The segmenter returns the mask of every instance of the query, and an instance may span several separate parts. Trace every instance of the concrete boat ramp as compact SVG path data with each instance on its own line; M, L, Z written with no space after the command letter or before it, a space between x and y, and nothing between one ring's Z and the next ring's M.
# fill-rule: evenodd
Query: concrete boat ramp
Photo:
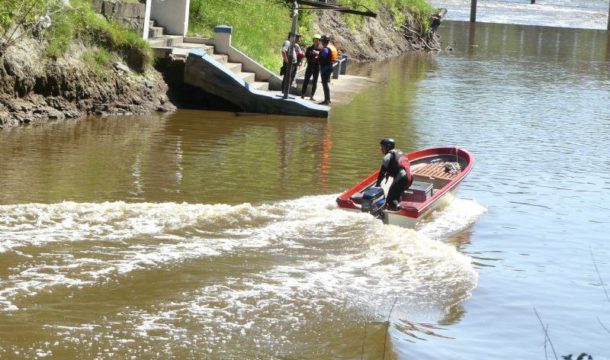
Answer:
M221 63L215 60L213 56L201 50L195 49L190 51L186 60L184 80L186 84L197 87L207 92L220 97L236 105L245 112L314 117L328 117L330 108L293 96L284 99L282 93L256 89L241 77L231 71Z

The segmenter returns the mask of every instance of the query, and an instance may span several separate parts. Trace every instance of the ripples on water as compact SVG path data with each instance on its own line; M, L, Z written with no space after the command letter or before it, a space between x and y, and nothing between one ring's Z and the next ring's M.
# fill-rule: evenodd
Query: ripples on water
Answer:
M216 356L263 356L317 354L328 356L336 350L316 346L317 341L344 341L341 333L370 322L371 329L388 314L392 301L397 300L394 312L395 319L433 321L448 308L466 299L476 284L477 276L468 257L460 254L453 246L429 239L470 225L485 210L475 202L459 200L419 232L385 225L365 214L337 210L333 196L313 196L286 202L252 205L209 205L162 203L75 203L10 205L0 206L0 232L3 238L0 257L10 261L1 269L4 275L0 283L0 311L6 320L21 321L37 314L36 304L81 309L82 313L47 323L48 312L43 318L31 318L26 327L47 341L41 344L32 343L18 351L31 357L35 351L56 354L122 355L141 354L142 349L180 356L192 351L199 355L203 349ZM0 344L5 351L27 344L13 338L14 344ZM346 356L357 356L359 351L344 349Z
M366 358L381 358L390 310L389 350L397 357L422 359L543 358L545 340L532 308L537 307L560 354L590 351L596 359L608 355L607 336L598 323L610 323L602 282L592 265L592 252L603 281L609 274L607 231L610 215L610 165L606 152L610 113L610 71L607 33L595 31L448 22L442 25L444 47L454 48L440 54L416 54L360 68L378 82L357 95L351 105L334 107L329 121L186 111L163 117L130 117L71 121L0 131L0 260L0 353L1 357L112 358L199 358L208 351L211 358L359 358L364 344ZM462 185L459 200L414 231L385 226L365 215L336 210L333 198L379 165L378 138L393 135L404 151L451 143L464 146L476 155L476 166Z
M604 0L536 0L534 5L528 0L487 0L477 2L477 22L516 24L573 28L600 29L605 30L607 25L608 2ZM470 21L471 0L430 0L431 5L448 9L447 19L457 21Z

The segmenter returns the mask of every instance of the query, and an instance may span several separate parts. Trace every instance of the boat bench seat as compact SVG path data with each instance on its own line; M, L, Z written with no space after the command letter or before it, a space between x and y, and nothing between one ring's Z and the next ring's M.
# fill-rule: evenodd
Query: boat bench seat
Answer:
M429 177L437 179L447 180L451 180L456 177L459 173L451 173L446 170L446 163L442 162L437 162L439 163L426 164L423 166L413 166L412 172L414 176Z

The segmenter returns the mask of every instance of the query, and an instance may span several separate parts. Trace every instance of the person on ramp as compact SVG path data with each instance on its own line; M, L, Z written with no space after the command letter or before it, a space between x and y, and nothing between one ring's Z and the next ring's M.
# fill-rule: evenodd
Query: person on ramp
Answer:
M333 65L336 63L338 55L338 51L334 45L330 42L331 38L327 35L322 35L320 40L322 44L322 50L319 55L318 59L319 61L321 81L324 93L324 101L320 102L320 104L325 105L330 105L331 101L330 96L330 90L329 85L331 76L333 72Z
M395 141L390 138L385 138L380 141L381 151L384 155L379 174L375 186L379 187L384 178L387 180L390 175L393 179L386 198L385 207L390 210L397 211L400 202L401 194L412 184L412 177L410 169L410 164L406 155L399 150L395 148Z
M312 102L314 100L314 96L317 88L317 84L318 80L320 67L318 57L321 49L320 38L321 36L316 34L313 38L313 42L311 46L307 47L304 55L307 62L301 93L301 98L304 98L307 91L310 79L312 79L311 98Z

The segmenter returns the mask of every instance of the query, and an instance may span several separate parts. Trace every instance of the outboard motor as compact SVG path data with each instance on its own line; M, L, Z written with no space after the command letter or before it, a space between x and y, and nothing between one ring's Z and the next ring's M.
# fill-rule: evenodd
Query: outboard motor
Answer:
M362 192L361 212L367 212L378 218L383 218L383 207L385 203L385 197L383 189L380 187L370 187Z

